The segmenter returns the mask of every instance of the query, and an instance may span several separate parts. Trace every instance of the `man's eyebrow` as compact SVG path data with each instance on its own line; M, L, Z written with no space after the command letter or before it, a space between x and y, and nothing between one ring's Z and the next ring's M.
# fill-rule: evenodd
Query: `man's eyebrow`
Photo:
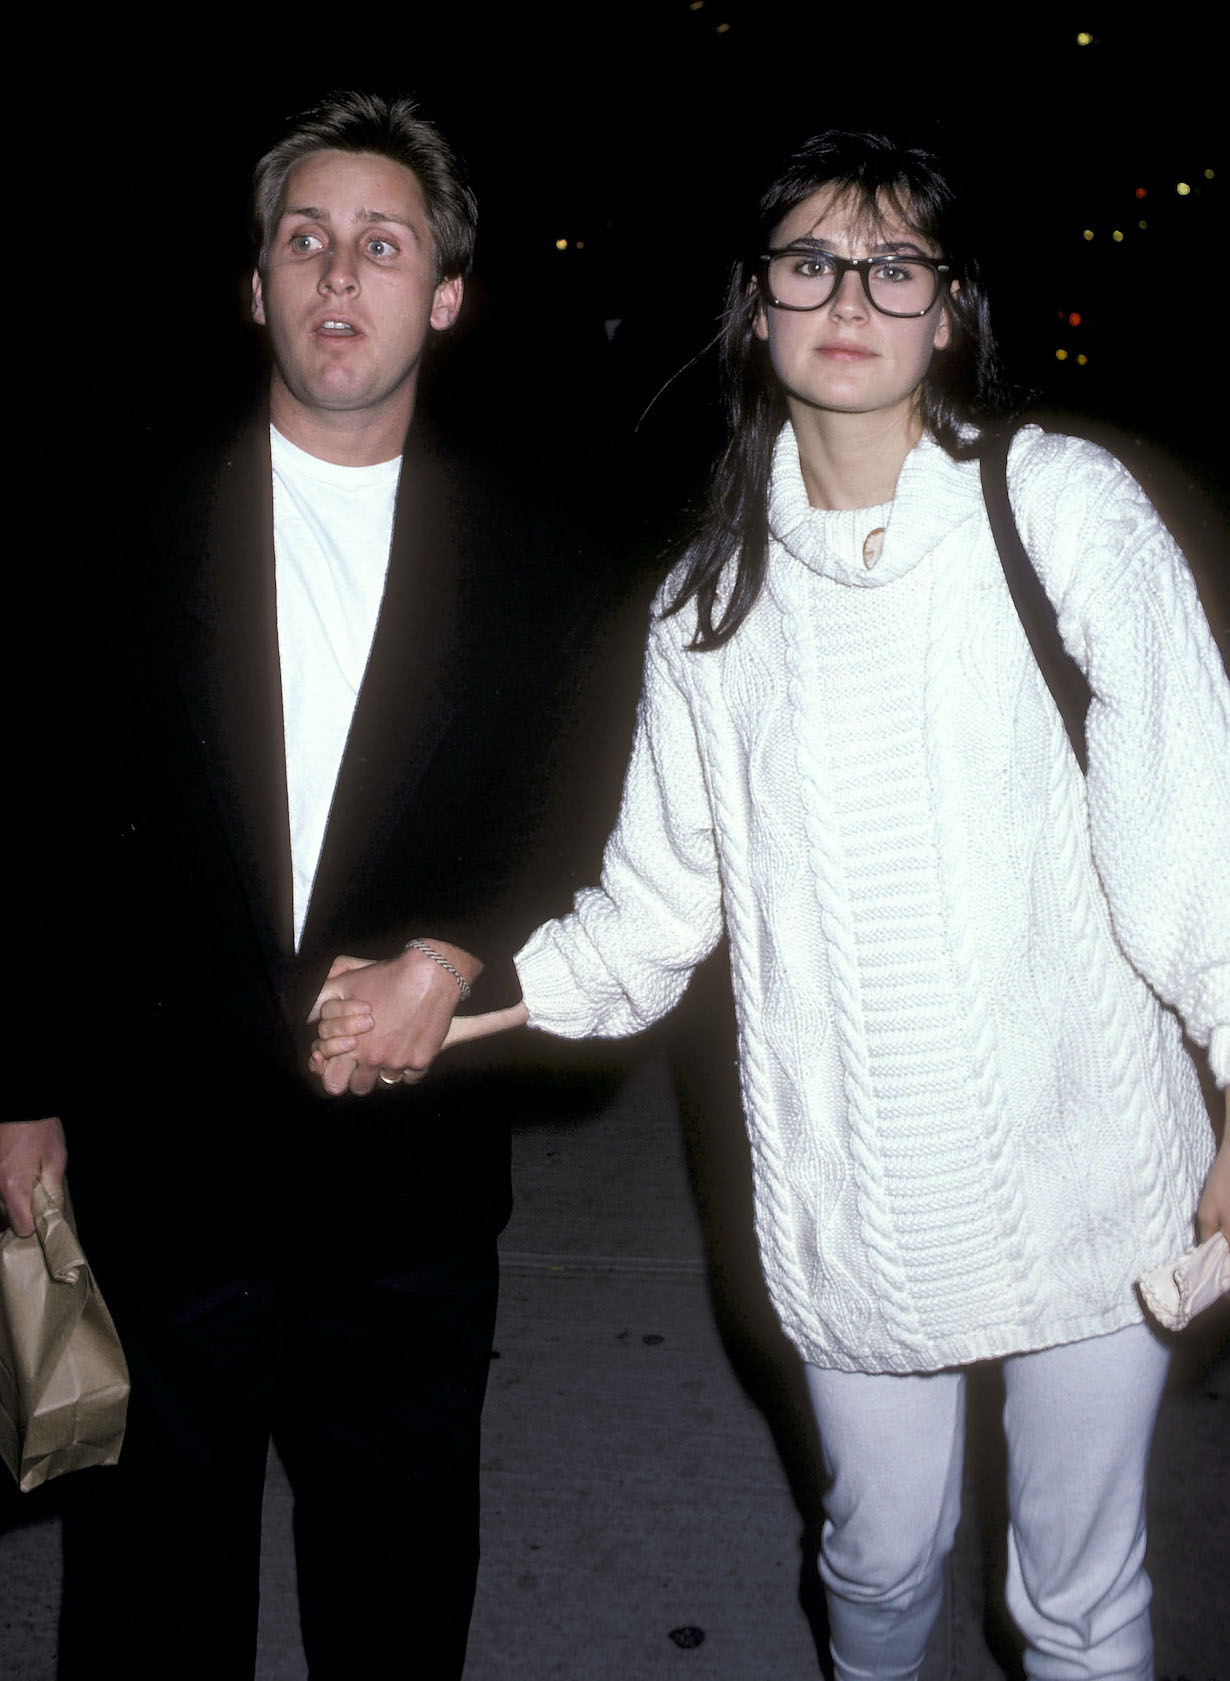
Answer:
M390 223L406 228L417 238L418 234L412 223L406 219L394 213L372 209L356 213L355 221Z
M373 209L363 209L356 212L353 220L357 223L367 224L374 223L391 223L405 228L418 240L418 232L412 223L394 213ZM283 217L299 217L327 223L332 220L328 211L320 207L309 205L288 205L283 212Z

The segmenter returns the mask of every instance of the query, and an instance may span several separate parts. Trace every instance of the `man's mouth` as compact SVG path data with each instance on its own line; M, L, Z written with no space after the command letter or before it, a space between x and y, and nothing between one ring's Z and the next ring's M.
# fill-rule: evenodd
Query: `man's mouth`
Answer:
M333 337L340 336L357 336L358 330L349 322L339 318L325 318L313 330L316 334Z

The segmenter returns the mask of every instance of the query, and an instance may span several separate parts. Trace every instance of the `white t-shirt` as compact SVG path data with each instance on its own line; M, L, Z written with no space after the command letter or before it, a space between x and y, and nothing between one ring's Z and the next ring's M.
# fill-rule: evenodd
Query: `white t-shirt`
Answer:
M368 659L386 578L401 457L366 467L345 467L308 455L271 427L277 623L282 687L293 882L293 911L296 950L301 938L341 760Z

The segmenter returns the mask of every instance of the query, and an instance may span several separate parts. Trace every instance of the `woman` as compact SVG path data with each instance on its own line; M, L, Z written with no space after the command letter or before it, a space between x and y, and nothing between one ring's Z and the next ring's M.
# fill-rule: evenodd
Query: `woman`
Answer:
M729 934L762 1263L777 1312L803 1358L831 1479L821 1553L837 1676L915 1676L941 1597L941 1569L958 1521L965 1365L1003 1359L1011 1509L1008 1597L1035 1676L1150 1676L1149 1584L1143 1569L1145 1467L1167 1356L1143 1321L1133 1286L1140 1272L1189 1246L1198 1202L1200 1235L1230 1229L1230 1144L1217 1154L1172 1005L1230 1083L1230 695L1182 558L1139 488L1117 462L1086 442L1024 429L1012 444L1007 477L1020 532L1093 691L1083 778L1009 597L982 499L976 454L996 407L996 359L977 273L949 242L950 191L928 157L873 136L830 133L798 152L762 199L759 232L732 283L723 334L733 424L700 536L662 591L651 626L636 743L601 882L518 954L523 1006L454 1025L457 1037L523 1021L569 1036L630 1034L667 1013L725 926ZM319 1054L362 1054L372 1012L343 993L374 999L387 1078L391 988L371 970L326 989Z

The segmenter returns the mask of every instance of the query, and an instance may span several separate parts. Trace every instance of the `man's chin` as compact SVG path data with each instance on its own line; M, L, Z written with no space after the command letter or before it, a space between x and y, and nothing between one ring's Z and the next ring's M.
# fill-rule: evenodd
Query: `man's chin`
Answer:
M290 401L303 412L336 415L369 415L373 418L393 405L407 392L412 401L415 381L410 375L391 386L359 377L337 377L338 369L327 378L286 380L284 376L275 377L274 388L280 385Z

